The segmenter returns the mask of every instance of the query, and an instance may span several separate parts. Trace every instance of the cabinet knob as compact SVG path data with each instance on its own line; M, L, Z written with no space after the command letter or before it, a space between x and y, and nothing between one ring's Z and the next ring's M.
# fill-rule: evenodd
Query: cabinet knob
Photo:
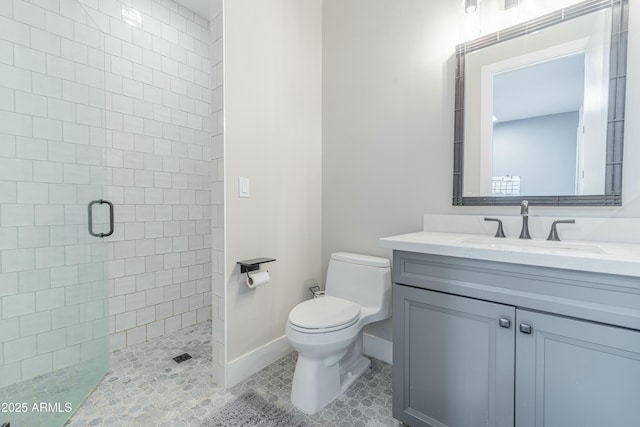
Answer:
M511 324L511 323L510 319L506 318L500 318L499 321L499 326L503 328L510 328Z
M521 332L527 334L531 334L533 329L531 325L525 323L521 323L519 328Z

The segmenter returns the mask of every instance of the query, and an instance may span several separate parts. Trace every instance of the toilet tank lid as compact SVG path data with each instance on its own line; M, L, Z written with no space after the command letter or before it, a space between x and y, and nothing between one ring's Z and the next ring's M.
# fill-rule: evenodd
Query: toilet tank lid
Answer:
M388 268L390 265L390 261L385 258L371 256L367 255L351 253L343 252L336 252L331 255L331 259L333 260L351 263L361 265L382 268Z

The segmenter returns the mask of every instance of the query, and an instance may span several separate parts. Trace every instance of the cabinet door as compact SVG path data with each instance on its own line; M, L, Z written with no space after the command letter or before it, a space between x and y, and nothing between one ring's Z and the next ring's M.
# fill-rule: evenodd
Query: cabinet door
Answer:
M523 310L517 310L518 330L522 324L531 326L530 335L517 331L516 348L516 427L582 427L595 426L637 427L640 423L640 332L616 327Z
M393 291L394 310L393 323L394 342L393 391L393 416L410 426L457 427L485 426L496 427L514 427L514 369L515 307L481 301L394 284Z

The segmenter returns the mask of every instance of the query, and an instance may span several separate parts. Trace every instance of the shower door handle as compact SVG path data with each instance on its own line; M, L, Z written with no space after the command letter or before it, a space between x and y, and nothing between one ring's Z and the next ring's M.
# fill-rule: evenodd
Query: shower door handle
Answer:
M114 213L113 204L106 200L101 199L92 201L88 204L88 230L90 235L95 237L99 237L103 238L112 235L114 231ZM109 209L109 229L108 233L95 233L93 230L93 220L92 209L94 204L107 204Z

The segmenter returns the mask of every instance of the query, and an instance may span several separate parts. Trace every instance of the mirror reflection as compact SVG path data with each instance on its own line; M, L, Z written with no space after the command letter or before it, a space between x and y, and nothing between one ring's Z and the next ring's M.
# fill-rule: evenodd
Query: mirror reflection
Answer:
M583 151L584 143L582 124L584 85L585 53L580 53L496 74L493 79L493 109L491 194L495 196L510 196L560 194L564 195L581 194L584 190L584 171L583 156L577 156ZM599 188L593 190L597 193L604 192L604 171L602 170ZM600 159L604 166L604 149Z

